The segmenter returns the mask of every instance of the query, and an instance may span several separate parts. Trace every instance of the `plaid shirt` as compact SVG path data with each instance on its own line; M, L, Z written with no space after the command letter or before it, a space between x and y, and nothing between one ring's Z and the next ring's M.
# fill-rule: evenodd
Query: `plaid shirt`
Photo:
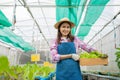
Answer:
M88 52L90 52L95 50L97 50L93 48L88 45L82 41L77 37L75 37L74 40L75 45L76 49L76 51L77 53L79 48L80 50L80 48ZM55 62L59 62L60 58L60 56L57 52L57 44L56 40L54 40L51 45L50 48L50 52L52 57L52 61ZM62 43L63 42L68 42L68 40L69 39L65 38L62 37L60 42Z

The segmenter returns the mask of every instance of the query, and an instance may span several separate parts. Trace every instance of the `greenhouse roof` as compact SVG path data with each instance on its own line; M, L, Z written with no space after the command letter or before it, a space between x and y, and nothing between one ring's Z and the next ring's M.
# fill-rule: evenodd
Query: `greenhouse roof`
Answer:
M54 27L54 24L63 17L69 17L77 26L72 31L73 34L84 40L84 41L89 43L92 44L104 36L112 30L119 25L120 19L120 15L119 17L120 11L120 2L117 0L71 0L68 2L67 3L68 0L59 0L61 1L55 0L57 1L53 0L3 0L1 1L0 2L0 10L5 14L8 19L13 25L14 26L11 26L12 29L15 34L22 37L26 42L30 42L31 43L38 40L44 39L47 41L52 39L56 37L57 31Z

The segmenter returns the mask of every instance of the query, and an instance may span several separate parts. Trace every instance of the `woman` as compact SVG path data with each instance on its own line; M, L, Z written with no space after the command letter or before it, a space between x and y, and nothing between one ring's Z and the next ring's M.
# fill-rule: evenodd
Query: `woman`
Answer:
M82 80L81 69L80 71L79 62L79 58L80 58L78 54L77 53L78 49L80 48L88 52L90 52L96 50L90 47L79 39L79 38L76 37L71 35L71 28L73 28L75 26L73 22L72 24L71 20L70 22L68 18L64 18L62 19L58 22L55 24L55 28L58 29L58 33L57 38L54 42L53 40L53 44L52 44L50 49L53 61L56 62L57 62L56 73L56 80Z

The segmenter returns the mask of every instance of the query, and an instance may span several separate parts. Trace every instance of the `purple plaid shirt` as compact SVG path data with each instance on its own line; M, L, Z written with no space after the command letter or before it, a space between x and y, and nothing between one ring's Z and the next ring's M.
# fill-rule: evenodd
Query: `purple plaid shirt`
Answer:
M97 50L93 48L88 45L82 41L77 37L75 37L74 40L75 45L76 49L76 51L77 53L79 48L80 50L80 48L88 52L90 52L95 50ZM60 60L60 56L57 52L57 44L56 40L54 40L51 45L50 48L50 52L52 56L52 61L54 62L58 62ZM68 42L68 39L64 38L61 38L61 42Z

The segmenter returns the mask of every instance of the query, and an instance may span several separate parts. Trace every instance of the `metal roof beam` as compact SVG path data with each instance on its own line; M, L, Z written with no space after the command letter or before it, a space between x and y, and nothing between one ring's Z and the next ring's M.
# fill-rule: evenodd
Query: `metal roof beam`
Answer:
M98 34L100 34L101 31L103 31L103 29L109 25L113 20L115 20L120 13L120 11L109 21L107 21L109 22L105 24L102 29L95 34L87 43L88 43L94 39Z
M34 17L32 13L27 5L28 4L24 1L26 0L22 0L24 4L24 6L30 14L32 18L37 26L39 30L39 31L47 43L49 47L49 44L46 38L41 30L41 29L39 25Z

